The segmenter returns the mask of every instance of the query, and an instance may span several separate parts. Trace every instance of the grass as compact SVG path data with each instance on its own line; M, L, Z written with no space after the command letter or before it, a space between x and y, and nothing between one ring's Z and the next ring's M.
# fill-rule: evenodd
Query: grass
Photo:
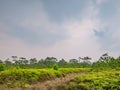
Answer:
M66 74L75 73L81 72L88 71L91 69L79 68L59 68L58 70L48 69L17 69L13 68L15 69L11 69L3 71L0 72L0 85L6 87L12 88L17 87L29 87L29 85L39 82L46 81L44 80L49 80L53 79L57 77L62 77L68 75Z
M72 80L71 81L67 86L65 86L64 90L120 90L120 71L114 70L109 70L111 71L106 71L94 72L90 72L86 74L82 74L82 75L76 77Z

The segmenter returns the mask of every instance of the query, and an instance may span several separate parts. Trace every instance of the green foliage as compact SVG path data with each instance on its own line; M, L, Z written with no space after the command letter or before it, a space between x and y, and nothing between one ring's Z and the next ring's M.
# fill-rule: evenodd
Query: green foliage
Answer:
M4 64L0 64L0 71L4 71L6 68Z
M87 73L77 77L70 82L65 88L67 90L116 90L114 89L119 90L120 88L120 57L116 58L111 57L106 53L107 54L103 54L98 61L92 63L88 60L92 59L88 57L80 58L82 61L75 59L70 59L69 62L63 59L58 61L55 57L47 57L46 59L42 59L38 61L36 58L31 58L30 60L26 60L26 58L22 57L19 59L15 56L12 57L14 61L15 62L12 62L8 59L5 61L0 60L0 83L1 85L5 85L7 87L12 87L10 88L17 87L27 87L31 84L44 81L46 80L50 80L57 77L61 77L66 75L70 73L85 72L89 72ZM113 71L110 71L111 70Z
M92 72L85 74L81 74L83 75L78 76L72 80L71 81L65 88L65 90L120 90L120 70L119 72L115 70L111 70L113 71L108 71L96 72Z
M61 68L65 68L69 67L69 63L63 59L58 62L58 66Z
M79 65L79 67L84 68L90 68L91 66L91 64L87 62L81 62Z
M59 68L58 70L48 69L23 69L14 68L0 72L0 84L2 85L6 85L6 87L12 87L10 88L15 87L25 87L30 85L31 84L38 83L36 82L41 82L46 80L50 80L57 77L61 77L66 75L70 73L74 73L86 71L86 72L90 70L89 69L75 68Z
M60 68L87 68L91 67L91 63L87 60L91 58L87 57L84 57L84 60L82 61L81 62L76 59L71 59L68 61L63 59L59 60L57 58L53 57L48 57L44 59L37 60L36 58L32 58L28 60L24 57L19 57L19 58L16 56L12 56L12 59L14 60L10 60L9 58L4 61L0 60L1 65L2 64L4 63L7 69L15 67L18 67L22 69L34 69L32 68L36 69L49 68L53 68L54 64L58 65Z
M92 69L95 70L99 70L97 71L101 70L105 70L114 69L120 68L120 58L119 57L115 59L115 58L109 56L105 56L103 57L102 57L97 61L92 64Z
M54 70L58 70L58 68L59 68L57 64L56 63L53 67Z

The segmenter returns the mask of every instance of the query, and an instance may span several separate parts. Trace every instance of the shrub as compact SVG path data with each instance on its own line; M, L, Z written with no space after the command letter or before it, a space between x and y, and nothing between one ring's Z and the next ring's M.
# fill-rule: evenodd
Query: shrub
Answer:
M58 65L55 64L53 67L54 70L58 70Z
M75 73L84 71L82 70L84 69L78 68L59 68L59 69L58 71L58 66L55 65L53 68L54 69L20 69L14 68L10 69L0 72L0 85L4 85L3 86L5 85L7 87L13 87L11 88L18 87L27 87L32 84L34 84L38 82L41 82L47 80L51 80L57 77L61 77L66 75L70 73ZM85 71L88 72L88 69L84 70Z
M66 90L120 90L120 85L119 87L120 83L120 71L115 71L111 70L113 71L94 72L82 74L81 75L76 77L70 81L68 85L66 86L65 87Z
M0 64L0 71L4 71L5 69L5 65L4 64Z

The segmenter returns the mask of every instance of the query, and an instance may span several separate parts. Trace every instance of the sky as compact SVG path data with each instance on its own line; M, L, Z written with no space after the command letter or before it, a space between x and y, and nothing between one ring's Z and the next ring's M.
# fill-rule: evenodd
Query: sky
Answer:
M0 59L4 60L11 57L12 56L24 57L29 58L34 58L34 57L38 59L49 57L55 57L59 59L63 58L67 60L74 58L89 56L90 57L95 61L99 58L102 54L107 53L112 56L116 57L120 56L120 15L120 0L0 0Z

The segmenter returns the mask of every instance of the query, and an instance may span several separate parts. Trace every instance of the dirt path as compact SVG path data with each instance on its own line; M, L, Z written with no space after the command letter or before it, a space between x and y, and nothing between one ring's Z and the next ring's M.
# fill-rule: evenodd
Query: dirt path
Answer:
M80 74L81 73L73 73L71 74L70 74L64 77L56 78L54 80L50 80L43 82L30 86L29 90L58 90L58 88L61 89L58 87L66 85L68 82L76 76Z
M43 82L40 82L36 84L31 85L29 88L21 88L7 89L2 89L3 90L64 90L59 88L61 88L61 86L65 86L69 81L81 73L72 73L70 74L69 74L64 77L56 78L52 80L48 80ZM1 90L1 89L0 89L0 90Z
M54 80L50 80L40 83L30 86L29 90L58 90L56 89L60 86L64 86L65 85L72 79L79 74L81 73L73 73L71 74L70 74L64 77L56 78Z

